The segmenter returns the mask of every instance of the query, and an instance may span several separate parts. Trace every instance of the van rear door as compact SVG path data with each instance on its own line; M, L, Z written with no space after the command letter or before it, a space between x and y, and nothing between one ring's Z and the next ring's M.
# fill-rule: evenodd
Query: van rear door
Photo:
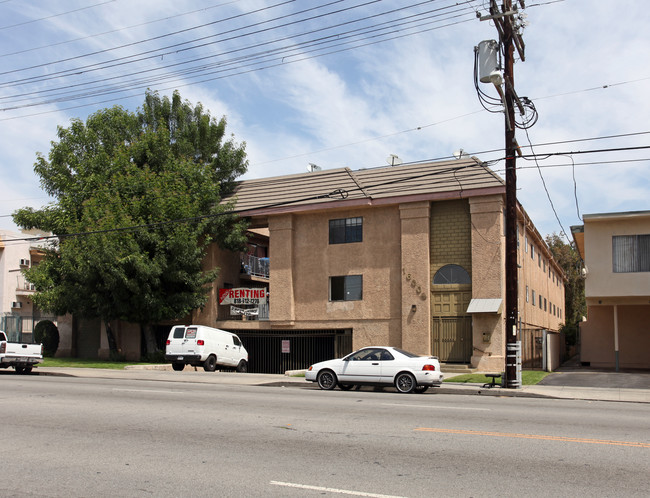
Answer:
M168 338L169 342L166 347L166 355L182 355L187 353L185 346L186 341L185 336L185 326L175 326L170 333Z

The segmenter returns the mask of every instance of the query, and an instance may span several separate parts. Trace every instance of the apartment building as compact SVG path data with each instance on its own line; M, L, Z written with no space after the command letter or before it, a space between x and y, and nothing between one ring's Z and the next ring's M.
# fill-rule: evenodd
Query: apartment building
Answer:
M34 231L17 232L4 230L0 232L0 328L6 332L10 340L30 342L34 324L43 319L55 319L55 317L45 316L34 306L31 297L35 292L34 285L27 281L21 270L28 268L39 263L43 256L41 243L37 240L24 240L41 235Z
M571 227L576 245L584 262L585 290L587 309L587 321L580 324L580 358L583 364L598 367L620 369L650 369L650 243L650 211L630 212L587 214L583 216L584 225Z
M240 214L249 219L256 238L248 254L235 255L213 247L204 264L222 268L206 307L193 313L192 321L238 332L251 354L250 371L279 372L347 353L361 346L391 345L418 353L438 355L442 362L464 364L485 371L501 372L504 368L505 348L504 313L505 278L504 181L474 157L460 160L351 171L345 168L240 182L234 194ZM564 299L564 276L524 209L519 207L519 308L524 357L536 359L530 368L554 368L559 362L559 328L563 321ZM229 290L265 289L264 298L246 298Z

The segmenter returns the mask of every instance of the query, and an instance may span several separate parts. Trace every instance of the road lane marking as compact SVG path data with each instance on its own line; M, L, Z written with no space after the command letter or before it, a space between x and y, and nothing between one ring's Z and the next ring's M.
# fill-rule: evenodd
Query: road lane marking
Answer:
M506 433L481 431L449 429L429 428L416 428L415 431L453 434L474 435L498 437L520 438L531 439L581 443L592 444L599 444L621 446L626 446L644 448L650 448L650 443L634 442L610 440L605 440L585 438L580 438L560 436L535 435L531 434Z
M436 405L414 405L399 403L382 403L381 406L388 406L411 407L420 408L437 409L463 410L476 411L493 411L489 408L465 407L446 406Z
M377 498L406 498L401 496L379 494L333 488L308 485L276 481L270 481L270 485L274 485L301 489L312 490L322 492L326 492L358 496Z

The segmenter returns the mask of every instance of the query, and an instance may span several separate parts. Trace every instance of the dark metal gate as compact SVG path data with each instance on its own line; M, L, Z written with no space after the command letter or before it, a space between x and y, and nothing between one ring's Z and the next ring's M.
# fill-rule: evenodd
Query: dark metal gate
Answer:
M260 331L230 330L239 336L249 355L248 371L252 373L267 373L282 374L289 370L302 370L317 362L344 356L352 351L352 335L351 330L338 330Z
M543 363L544 355L543 349L544 347L544 329L522 329L520 335L522 347L521 355L522 353L522 369L543 369L544 367Z

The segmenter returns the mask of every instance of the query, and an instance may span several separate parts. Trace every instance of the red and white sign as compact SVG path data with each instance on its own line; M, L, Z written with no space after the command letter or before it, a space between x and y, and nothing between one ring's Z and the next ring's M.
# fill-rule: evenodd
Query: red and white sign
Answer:
M231 289L219 289L219 304L222 305L230 304L239 305L244 305L248 304L253 305L258 305L266 302L267 292L265 288L233 288Z

